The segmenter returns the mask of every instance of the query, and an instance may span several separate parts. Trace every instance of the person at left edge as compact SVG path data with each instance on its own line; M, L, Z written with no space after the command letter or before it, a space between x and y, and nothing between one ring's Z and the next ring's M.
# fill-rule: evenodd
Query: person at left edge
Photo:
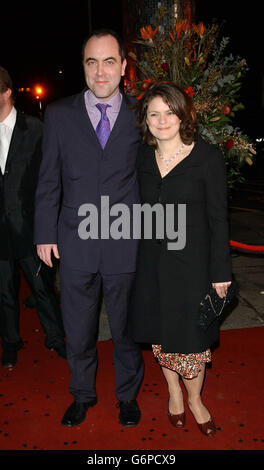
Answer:
M33 292L37 302L36 306L39 318L45 334L45 344L48 349L55 349L60 357L66 358L64 338L64 333L59 306L49 276L48 269L45 265L41 266L40 273L36 276L41 260L37 257L33 239L34 198L42 152L41 148L43 124L38 118L24 114L15 108L14 104L12 80L7 70L0 66L0 221L0 319L3 354L2 355L2 365L6 367L13 366L17 363L17 352L23 345L19 330L19 268L21 268Z
M143 376L144 366L140 349L132 340L128 334L127 326L128 308L135 275L138 240L122 238L100 237L100 228L97 237L82 239L78 232L79 225L83 219L78 215L80 207L87 203L95 205L101 221L101 196L109 196L109 207L121 203L132 209L133 204L140 202L136 174L136 157L140 139L134 111L129 109L133 100L120 93L119 84L125 71L126 63L121 40L114 31L101 30L92 33L84 42L83 53L83 62L85 77L88 88L78 94L50 104L45 112L43 154L35 206L35 240L39 256L47 265L51 266L51 253L60 258L60 288L63 320L66 334L67 358L71 372L70 392L75 399L62 418L62 425L73 426L80 424L85 419L87 410L98 402L95 383L97 366L96 338L98 315L97 306L101 284L103 291L114 347L115 383L115 394L118 400L120 423L124 426L138 425L141 415L136 399Z

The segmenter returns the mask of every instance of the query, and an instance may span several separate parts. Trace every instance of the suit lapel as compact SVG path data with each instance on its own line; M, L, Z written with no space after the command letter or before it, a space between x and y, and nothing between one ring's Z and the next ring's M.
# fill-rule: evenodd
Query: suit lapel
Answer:
M123 126L128 126L130 121L133 116L133 115L129 109L130 102L128 101L126 96L123 94L122 102L121 105L120 110L117 117L106 145L111 145L111 141L114 139L122 132Z
M17 117L13 132L11 140L7 157L6 165L8 165L12 160L20 148L23 141L25 134L26 129L27 131L27 126L25 118L22 113L21 114L18 110L17 115Z
M73 103L73 107L74 107L76 111L75 116L76 121L75 121L78 125L79 128L82 129L87 139L93 139L93 141L97 143L99 149L102 150L98 139L95 131L88 115L85 104L84 94L87 89L84 90L84 91L77 95Z

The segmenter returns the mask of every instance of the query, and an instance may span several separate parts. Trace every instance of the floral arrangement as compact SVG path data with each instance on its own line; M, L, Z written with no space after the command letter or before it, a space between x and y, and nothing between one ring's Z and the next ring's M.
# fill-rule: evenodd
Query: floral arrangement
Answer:
M167 13L166 8L161 8L158 13L156 28L150 25L140 28L140 38L134 42L138 45L139 53L130 52L129 55L136 64L138 71L138 78L132 82L125 81L125 92L140 99L146 89L153 81L160 80L171 81L181 87L193 99L199 122L199 132L209 142L220 147L227 165L228 185L231 189L236 181L242 181L241 168L245 163L252 165L255 152L254 148L247 136L243 135L239 128L233 127L232 122L236 112L245 107L239 102L239 93L241 86L241 81L247 69L246 60L236 57L223 55L230 39L223 37L219 44L217 41L220 28L216 23L208 27L201 22L197 24L192 24L186 20L177 20L170 31L165 31L160 21Z

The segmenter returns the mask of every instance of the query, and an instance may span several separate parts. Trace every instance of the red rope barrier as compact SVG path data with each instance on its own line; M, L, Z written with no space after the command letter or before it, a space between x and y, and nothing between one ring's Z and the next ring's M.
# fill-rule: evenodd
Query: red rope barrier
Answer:
M264 252L264 246L258 245L260 246L255 245L251 245L245 244L231 240L229 242L230 246L236 247L248 251L260 252Z

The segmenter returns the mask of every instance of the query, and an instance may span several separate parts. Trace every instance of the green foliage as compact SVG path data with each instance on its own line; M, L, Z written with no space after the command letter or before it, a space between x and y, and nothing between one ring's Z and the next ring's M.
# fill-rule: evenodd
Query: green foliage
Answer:
M224 54L229 43L229 38L225 37L218 41L220 27L215 24L206 27L203 23L191 24L184 20L176 20L171 31L165 31L160 22L167 13L164 7L158 11L157 24L154 28L149 25L140 29L140 38L135 41L138 49L137 56L133 51L129 54L136 64L138 72L136 81L127 84L126 92L135 96L140 99L148 85L157 80L171 81L181 87L193 99L199 122L201 135L209 142L218 146L223 154L227 165L228 185L231 189L236 181L242 181L241 169L244 164L252 164L255 151L248 137L232 125L236 113L244 108L239 96L244 76L248 69L245 59Z

